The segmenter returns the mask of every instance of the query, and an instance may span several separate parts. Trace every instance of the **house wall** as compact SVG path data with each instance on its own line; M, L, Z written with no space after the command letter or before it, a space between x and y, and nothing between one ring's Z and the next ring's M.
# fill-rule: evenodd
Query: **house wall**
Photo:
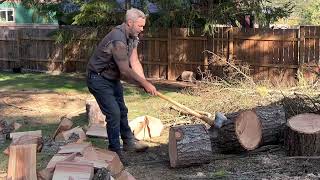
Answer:
M3 8L14 8L15 22L13 23L6 23L0 22L0 25L4 24L8 24L13 25L11 24L20 25L24 25L31 24L29 25L36 24L58 24L58 22L55 18L54 20L53 14L48 18L41 17L37 16L35 16L34 10L30 9L27 9L19 3L11 2L5 2L0 4L0 9Z

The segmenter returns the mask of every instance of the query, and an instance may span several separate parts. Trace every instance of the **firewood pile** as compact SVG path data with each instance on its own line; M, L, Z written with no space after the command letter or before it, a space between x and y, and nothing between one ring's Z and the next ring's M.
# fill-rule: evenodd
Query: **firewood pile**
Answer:
M131 179L135 179L130 173L126 171L118 155L114 152L94 147L90 142L86 142L86 135L81 127L72 127L72 122L70 119L63 117L60 122L53 136L56 141L64 142L62 146L60 146L58 151L51 159L45 168L41 170L36 170L36 158L37 152L41 152L44 143L41 130L21 132L14 132L10 133L11 143L4 153L9 155L9 159L7 175L6 179L30 179L49 180L90 179L102 180L117 179L122 180Z

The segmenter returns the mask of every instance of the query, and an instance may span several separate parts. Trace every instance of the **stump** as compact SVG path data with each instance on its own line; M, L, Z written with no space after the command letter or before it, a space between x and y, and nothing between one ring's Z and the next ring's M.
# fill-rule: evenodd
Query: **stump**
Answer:
M273 144L278 144L283 138L283 132L286 121L285 116L284 110L282 106L265 106L263 107L258 107L254 109L250 110L243 110L238 112L227 114L225 115L228 119L220 129L216 129L212 128L210 130L211 139L213 147L218 147L218 151L225 153L232 153L253 150L262 145Z
M89 123L89 125L94 124L101 124L105 125L106 124L105 120L106 116L102 113L95 99L91 99L86 101L86 112L88 117Z
M320 156L320 115L309 113L304 113L306 114L301 114L294 116L288 120L285 136L285 145L287 152L289 156Z
M169 153L170 163L171 167L179 167L188 166L194 164L210 163L210 158L212 154L211 144L209 135L205 125L201 124L196 124L194 125L183 125L171 127L169 133Z

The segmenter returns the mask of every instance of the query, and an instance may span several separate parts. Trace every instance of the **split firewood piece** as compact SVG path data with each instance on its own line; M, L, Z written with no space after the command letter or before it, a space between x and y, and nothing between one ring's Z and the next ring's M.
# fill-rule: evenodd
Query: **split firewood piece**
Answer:
M53 174L54 171L52 170L47 169L43 169L37 172L37 176L38 180L52 180Z
M26 135L30 135L40 137L42 137L42 133L41 130L37 130L35 131L30 131L20 132L10 133L10 138L13 140L22 136Z
M183 125L171 127L169 133L169 153L170 163L171 167L178 167L189 166L195 164L201 164L210 162L210 158L212 154L211 144L209 135L205 125L201 124L197 124L193 125Z
M128 171L124 170L123 170L120 175L115 178L117 180L137 180L134 178L135 177L131 175Z
M37 179L36 170L36 151L37 145L35 144L26 144L24 145L20 145L10 146L9 149L10 153L8 167L8 174L7 179L17 180L24 179L29 180L33 180Z
M160 136L164 126L160 119L149 116L145 115L147 116L141 116L134 119L129 122L129 125L136 139L137 138L139 140L144 140Z
M75 161L84 162L88 162L93 163L94 167L97 168L104 168L108 169L111 173L112 176L119 174L124 168L124 167L119 157L115 152L97 148L91 147L87 147L89 148L86 148L82 155L84 156L80 157L75 157Z
M91 124L87 130L86 133L87 136L91 136L98 137L107 138L107 134L106 127L100 124Z
M89 142L83 142L81 143L71 143L64 146L60 147L60 152L59 150L58 154L62 154L75 153L83 154L83 153L86 148L91 146L91 143Z
M222 127L218 129L212 128L210 129L211 141L213 147L218 147L218 151L225 153L237 153L245 151L254 150L260 146L272 144L279 144L279 142L283 141L283 131L286 123L285 112L282 106L271 105L269 106L263 106L252 109L246 110L242 110L237 112L226 114L227 119ZM217 132L217 136L213 135Z
M89 125L94 124L100 124L104 126L106 125L106 120L105 122L106 117L101 111L98 104L97 103L95 99L90 99L86 101L86 111L89 123Z
M53 170L58 162L66 161L70 161L74 160L77 154L78 153L74 153L70 154L66 154L68 155L60 154L55 154L51 159L48 164L47 163L46 169Z
M92 178L94 174L94 169L92 163L76 162L65 161L63 162L58 162L56 165L56 166L52 180L80 180L84 179L88 180L92 179Z
M22 136L21 136L17 138L13 139L10 145L11 146L17 145L30 144L36 144L37 146L37 152L41 152L43 145L43 141L42 137L37 136L33 135L24 135ZM9 148L10 147L6 148L3 152L4 154L9 155Z
M73 123L70 119L66 117L62 117L58 126L54 134L53 135L53 139L55 139L55 138L60 132L65 131L66 131L72 128Z
M287 152L289 156L320 156L320 115L311 113L306 113L304 114L300 114L292 117L288 120L286 129L285 133L285 145Z
M57 136L56 134L55 140L58 141L65 141L69 140L72 136L74 134L78 136L80 138L78 139L84 140L86 139L86 135L81 127L78 126L74 128L69 130L60 132Z

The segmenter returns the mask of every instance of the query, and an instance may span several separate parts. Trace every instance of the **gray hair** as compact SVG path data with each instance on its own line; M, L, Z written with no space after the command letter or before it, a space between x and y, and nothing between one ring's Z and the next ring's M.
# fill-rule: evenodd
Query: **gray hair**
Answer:
M128 22L128 20L132 20L135 21L139 18L141 18L145 19L146 17L146 16L141 10L134 8L130 8L132 9L127 10L125 18L126 22Z

